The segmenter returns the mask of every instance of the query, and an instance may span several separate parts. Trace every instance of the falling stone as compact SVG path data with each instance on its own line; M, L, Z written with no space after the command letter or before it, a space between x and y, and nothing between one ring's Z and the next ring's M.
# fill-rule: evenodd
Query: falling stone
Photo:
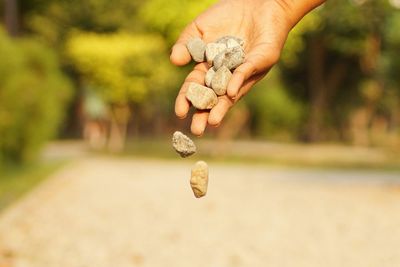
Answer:
M218 96L225 95L226 93L228 84L232 76L232 74L228 68L224 66L222 66L216 71L211 83L212 88Z
M188 137L182 133L178 131L175 131L173 135L172 140L172 144L174 148L179 155L184 158L189 156L195 153L196 151L196 147L193 141Z
M235 47L227 49L225 51L217 55L214 60L214 69L217 70L221 67L225 66L230 70L232 70L236 68L244 62L245 54L243 48L239 47Z
M211 66L213 63L214 58L220 53L224 51L227 48L225 44L221 43L210 43L206 45L206 48L205 53L208 64Z
M191 173L190 185L196 198L200 198L206 195L208 186L208 174L209 176L208 166L206 162L202 161L198 161L192 168Z
M186 45L188 50L191 55L193 60L197 62L203 62L205 58L205 53L206 45L203 41L203 40L198 37L192 39L190 39Z
M205 76L205 83L207 87L211 87L211 83L213 78L215 74L215 70L212 68L210 68L207 72Z
M218 103L218 99L217 96L213 90L202 85L191 82L186 93L186 97L193 105L195 107L200 110L207 110L212 108Z

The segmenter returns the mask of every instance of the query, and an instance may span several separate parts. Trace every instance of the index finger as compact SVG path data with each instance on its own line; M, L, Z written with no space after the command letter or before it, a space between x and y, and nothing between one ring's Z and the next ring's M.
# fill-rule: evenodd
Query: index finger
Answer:
M185 118L188 112L190 107L190 103L186 98L186 92L190 83L193 82L202 85L204 85L205 75L207 71L207 63L201 63L197 64L193 71L188 75L179 92L175 102L175 112L177 117L182 119Z
M178 66L182 66L188 64L191 60L191 56L186 46L186 43L191 39L197 37L202 38L202 34L195 22L192 22L183 30L180 36L175 44L172 48L172 53L171 51L170 59L172 63Z

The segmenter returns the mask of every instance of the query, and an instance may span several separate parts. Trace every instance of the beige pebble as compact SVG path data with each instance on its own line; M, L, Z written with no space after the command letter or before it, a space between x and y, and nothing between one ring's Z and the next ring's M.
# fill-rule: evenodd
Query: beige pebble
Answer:
M202 161L199 161L195 163L196 164L192 167L191 174L190 184L196 198L200 198L206 195L208 186L208 174L209 176L208 166L206 162Z
M234 39L228 39L226 43L227 48L240 47L241 45Z
M207 61L210 66L213 65L213 61L216 56L227 48L225 44L223 43L208 43L206 46L205 53Z
M232 74L228 68L224 66L223 66L216 71L211 83L211 87L215 92L218 96L225 95L227 90L228 84L232 76Z
M212 108L218 103L218 99L217 96L213 90L202 85L191 82L186 93L186 97L193 105L195 107L200 110L207 110Z
M210 68L207 72L205 76L205 83L207 87L211 87L211 83L213 78L215 74L215 70L212 68Z

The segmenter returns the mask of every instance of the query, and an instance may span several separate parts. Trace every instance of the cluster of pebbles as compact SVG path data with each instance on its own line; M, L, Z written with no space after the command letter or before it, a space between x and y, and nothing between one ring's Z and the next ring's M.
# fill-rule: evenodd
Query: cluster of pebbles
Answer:
M207 62L210 67L206 74L204 83L206 86L192 82L190 83L186 93L186 97L192 104L196 108L200 110L205 110L212 109L218 102L218 96L222 96L226 94L229 82L232 76L232 72L243 63L245 58L244 45L244 41L240 38L232 36L224 36L211 43L206 44L201 38L197 37L188 41L187 48L193 60L197 62Z
M186 97L192 104L196 108L200 110L208 110L213 108L218 102L218 96L222 96L226 94L228 85L232 75L232 71L242 64L245 58L244 47L244 41L238 37L230 36L224 36L211 43L206 44L203 40L197 37L188 41L187 48L193 60L197 62L207 62L210 67L205 76L204 87L203 85L191 82L186 93ZM208 166L206 162L198 160L192 168L191 175L190 184L194 194L198 198L205 196L207 192L208 182ZM193 141L181 132L177 131L173 134L172 140L172 144L174 148L181 157L186 158L196 153L196 147Z

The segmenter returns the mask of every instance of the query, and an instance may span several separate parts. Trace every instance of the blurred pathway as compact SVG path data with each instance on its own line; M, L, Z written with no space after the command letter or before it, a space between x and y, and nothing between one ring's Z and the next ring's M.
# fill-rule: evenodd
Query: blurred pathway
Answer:
M200 200L193 197L189 185L190 161L155 161L134 159L92 158L70 164L26 197L0 215L0 267L108 267L149 266L153 267L170 266L176 267L275 266L308 266L400 266L400 175L374 172L340 171L291 170L258 166L210 164L210 180L208 196Z

